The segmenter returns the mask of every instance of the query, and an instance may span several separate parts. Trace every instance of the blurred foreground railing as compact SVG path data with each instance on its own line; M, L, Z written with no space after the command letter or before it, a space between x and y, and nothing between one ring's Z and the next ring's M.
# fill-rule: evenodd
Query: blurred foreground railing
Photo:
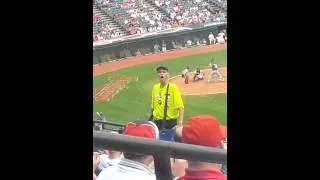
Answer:
M93 131L93 144L102 147L107 147L111 149L126 152L141 153L153 155L154 159L155 169L157 180L172 180L170 157L182 159L192 160L215 163L226 164L227 158L227 151L220 149L201 146L172 142L157 140L149 139L138 137L129 136L120 134L113 134L100 131Z

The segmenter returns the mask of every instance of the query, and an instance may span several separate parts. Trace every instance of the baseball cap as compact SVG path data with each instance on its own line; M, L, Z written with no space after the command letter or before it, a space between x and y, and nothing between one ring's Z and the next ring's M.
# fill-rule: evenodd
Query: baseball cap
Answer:
M221 131L219 122L215 117L208 115L197 115L199 116L194 116L190 117L188 122L184 127L183 125L182 134L182 142L190 144L199 145L211 147L218 147L222 145L223 135Z
M223 139L226 139L227 137L227 127L223 125L220 125L220 130L222 134Z
M141 137L154 139L158 139L159 137L159 132L158 128L155 123L154 123L150 121L137 121L135 122L129 122L126 126L124 132L125 135L127 135Z
M164 66L158 66L156 70L158 72L160 70L164 70L168 71L168 68Z

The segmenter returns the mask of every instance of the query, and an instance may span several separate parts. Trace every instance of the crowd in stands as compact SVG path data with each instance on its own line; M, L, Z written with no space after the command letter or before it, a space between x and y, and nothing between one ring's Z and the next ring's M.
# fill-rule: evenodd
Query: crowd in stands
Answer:
M103 12L113 19L121 28L125 29L127 35L141 34L164 30L179 27L200 27L207 23L226 21L226 15L221 11L213 13L208 10L209 6L205 0L95 0L95 5ZM102 20L98 16L94 15L93 26L98 31L94 35L94 41L106 39L111 39L119 36L120 34L114 29ZM159 9L155 9L149 4L153 4ZM164 15L161 11L166 13Z
M214 0L217 1L218 7L225 9L227 9L227 0Z
M188 0L184 1L180 0L154 0L155 5L165 11L169 15L172 20L176 20L179 24L179 26L190 27L201 27L202 25L210 23L215 22L225 21L225 18L224 13L221 12L214 14L208 11L207 6L208 8L208 4L206 1L202 0Z
M103 151L93 153L93 179L102 180L130 180L135 179L152 180L156 180L153 157L152 155L140 154L107 150L101 150ZM188 121L185 125L175 128L174 133L173 141L180 143L184 143L204 146L222 149L226 149L227 137L226 128L220 124L218 120L214 117L209 115L198 115L190 117ZM200 179L213 179L226 180L227 178L226 166L219 164L171 158L170 160L173 179L178 180L186 180L191 179L195 180ZM129 122L126 126L123 133L125 135L141 137L152 139L159 139L159 128L151 121L141 121L137 122Z
M216 22L217 21L226 21L227 17L227 1L225 0L207 0L208 3L214 4L214 6L207 6L207 9L214 14Z
M96 14L94 12L93 17L93 41L97 41L102 40L112 39L120 36L120 33L104 20Z
M110 16L116 21L117 21L120 26L127 30L128 35L136 34L140 34L162 30L171 28L172 23L167 16L162 16L160 12L155 10L149 5L145 2L140 0L96 0L97 6L104 12Z

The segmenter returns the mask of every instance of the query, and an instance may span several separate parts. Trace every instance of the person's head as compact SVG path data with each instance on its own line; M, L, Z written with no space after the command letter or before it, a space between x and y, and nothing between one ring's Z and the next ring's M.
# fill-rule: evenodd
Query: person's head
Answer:
M122 153L123 152L112 150L108 150L108 154L110 159L116 159L121 157ZM112 134L120 134L116 131L111 131Z
M167 83L169 76L168 68L163 66L158 66L160 67L157 67L156 71L157 71L159 79L161 84L165 85Z
M223 134L221 131L221 127L219 122L215 117L208 115L196 115L198 116L194 116L190 117L188 123L183 126L182 133L182 140L184 143L204 146L223 149ZM190 165L194 167L199 167L208 168L212 167L217 168L221 168L221 165L218 164L201 162L189 161Z
M152 139L158 139L159 137L159 132L158 128L155 123L154 123L150 121L136 121L134 122L129 122L125 128L124 133L126 135L132 136L141 137ZM124 155L125 158L143 163L143 164L150 165L153 161L153 157L154 156L150 155L135 153L125 152Z
M186 68L187 69L189 69L188 65Z
M221 130L221 126L218 120L214 117L210 115L199 115L195 116L191 116L189 119L188 123L183 126L182 133L182 138L184 143L199 145L216 148L222 148L222 143L224 136Z

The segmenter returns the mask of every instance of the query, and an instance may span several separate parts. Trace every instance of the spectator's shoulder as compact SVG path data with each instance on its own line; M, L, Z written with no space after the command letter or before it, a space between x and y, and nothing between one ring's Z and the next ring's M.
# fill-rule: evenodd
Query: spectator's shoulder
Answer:
M96 180L102 180L106 179L110 176L110 172L111 173L115 170L116 166L110 166L108 167L103 169L97 177Z

